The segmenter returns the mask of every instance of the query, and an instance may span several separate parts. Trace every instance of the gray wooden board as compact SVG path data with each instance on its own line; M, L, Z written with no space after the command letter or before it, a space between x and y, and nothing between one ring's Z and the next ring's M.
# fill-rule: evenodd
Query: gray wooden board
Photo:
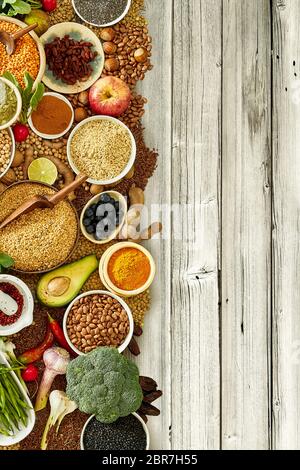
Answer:
M141 372L155 377L165 394L158 404L162 412L160 418L150 418L152 449L300 449L300 379L299 375L300 341L299 238L300 170L299 166L300 136L300 0L162 0L146 0L146 12L153 41L153 62L155 67L140 86L141 93L149 99L144 120L147 145L159 149L159 166L147 189L147 204L163 205L164 237L148 243L158 264L158 276L152 290L152 308L146 319L145 332L140 342L142 353L138 360Z

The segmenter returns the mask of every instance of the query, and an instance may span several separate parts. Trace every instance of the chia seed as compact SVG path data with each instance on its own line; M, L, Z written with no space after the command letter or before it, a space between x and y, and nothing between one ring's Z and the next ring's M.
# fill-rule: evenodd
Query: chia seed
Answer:
M146 434L142 424L132 413L130 416L119 418L116 422L109 424L101 423L94 418L89 422L85 430L83 439L84 449L89 450L115 451L122 450L146 450L147 444Z
M87 22L92 24L96 26L110 24L117 20L124 12L128 4L128 0L73 0L75 8L80 16Z

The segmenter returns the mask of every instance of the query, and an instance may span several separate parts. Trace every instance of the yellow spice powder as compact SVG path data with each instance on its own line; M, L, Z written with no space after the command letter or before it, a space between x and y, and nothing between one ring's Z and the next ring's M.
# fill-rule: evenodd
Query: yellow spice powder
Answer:
M148 258L141 250L134 248L122 248L112 255L108 264L108 275L113 284L119 289L127 291L132 291L140 288L145 285L145 284L149 278L151 271L151 266Z

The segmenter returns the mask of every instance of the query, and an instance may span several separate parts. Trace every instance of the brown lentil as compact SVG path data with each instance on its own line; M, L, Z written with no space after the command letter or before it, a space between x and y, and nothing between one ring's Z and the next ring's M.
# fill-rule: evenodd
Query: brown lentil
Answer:
M8 131L6 129L0 131L0 177L3 172L7 169L10 159L11 156L12 146L11 138Z
M126 25L145 26L149 23L147 21L142 15L143 10L144 12L144 0L132 0L130 8L127 14L122 21L122 23Z
M19 39L17 43L15 52L10 57L6 52L5 46L0 42L0 76L4 74L5 71L10 71L17 79L24 88L25 86L23 79L25 70L29 73L34 80L35 80L38 74L40 66L40 58L38 49L36 44L32 37L28 34ZM14 33L20 29L21 29L18 25L4 21L0 21L0 30L3 30L9 33Z
M107 346L118 347L123 344L129 332L129 319L126 311L117 300L108 295L89 295L76 301L69 313L67 320L67 329L70 340L78 350L87 353L101 346Z
M72 4L72 0L58 0L58 4L56 9L49 14L50 18L50 22L52 26L58 23L65 22L70 22L75 20L75 13Z
M8 254L14 259L15 263L14 267L19 270L28 272L50 270L66 260L72 252L77 238L78 226L74 210L70 204L66 201L62 201L52 209L36 209L30 213L24 215L0 231L0 250ZM12 186L0 196L0 221L2 221L26 200L36 195L52 194L56 193L52 188L38 184L25 183Z
M127 130L109 119L99 119L87 123L78 129L74 135L71 142L71 156L74 163L78 170L83 173L96 180L108 180L112 179L122 172L128 163L132 150L132 146L130 136Z

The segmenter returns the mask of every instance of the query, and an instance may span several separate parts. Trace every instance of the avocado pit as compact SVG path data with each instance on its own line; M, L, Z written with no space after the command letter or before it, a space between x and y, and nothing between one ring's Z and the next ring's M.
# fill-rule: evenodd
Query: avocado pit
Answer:
M65 294L69 288L71 281L71 279L67 277L63 276L64 277L57 277L51 280L48 285L47 287L47 291L51 296L55 297L59 297Z

